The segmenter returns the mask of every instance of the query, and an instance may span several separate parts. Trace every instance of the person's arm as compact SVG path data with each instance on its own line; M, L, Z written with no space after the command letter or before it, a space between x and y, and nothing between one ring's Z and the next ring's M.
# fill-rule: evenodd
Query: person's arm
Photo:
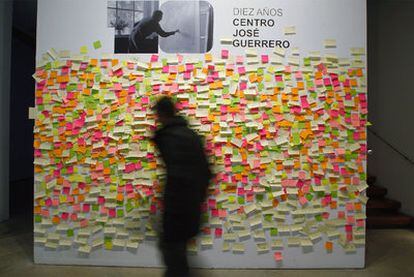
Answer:
M179 30L168 32L164 31L159 24L158 22L156 25L156 33L162 37L168 37L175 34L175 33L179 31Z

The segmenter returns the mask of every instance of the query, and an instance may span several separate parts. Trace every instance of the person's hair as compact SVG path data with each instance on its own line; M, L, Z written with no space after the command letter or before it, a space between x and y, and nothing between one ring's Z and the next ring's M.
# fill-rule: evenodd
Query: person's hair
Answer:
M175 105L173 101L170 97L166 96L164 96L160 98L155 105L154 108L158 116L164 117L167 118L174 117L176 112L175 107Z
M152 17L154 18L158 18L162 16L163 14L163 12L159 10L155 10L153 13Z

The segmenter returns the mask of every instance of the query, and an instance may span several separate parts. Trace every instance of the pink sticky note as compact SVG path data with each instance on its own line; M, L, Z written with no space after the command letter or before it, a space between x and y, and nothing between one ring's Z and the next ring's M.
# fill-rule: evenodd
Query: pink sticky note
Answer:
M326 74L327 70L324 64L322 63L318 65L317 64L317 69L323 73Z
M75 212L80 212L80 204L74 204L72 207L72 211Z
M151 214L155 214L157 210L156 207L156 205L151 205L150 210Z
M169 73L169 66L164 66L162 69L162 73Z
M364 219L360 219L356 221L356 223L357 227L364 227L365 225L365 220Z
M239 67L238 69L238 73L242 75L246 73L246 71L245 67Z
M83 207L82 212L87 213L90 211L90 204L83 204Z
M303 76L302 77L302 73L303 72L299 71L295 73L295 78L298 80L302 80Z
M186 80L191 79L191 73L189 72L185 72L184 75L184 79Z
M225 49L224 48L221 52L221 56L223 59L227 59L229 56L229 51Z
M61 215L61 219L63 220L67 220L69 216L69 213L65 212L64 211Z
M108 213L109 217L113 218L116 217L116 209L108 209Z
M264 64L269 62L269 56L267 55L262 55L261 58L263 64L264 62Z
M64 187L62 190L62 194L68 195L70 192L70 188L68 187Z
M135 164L132 163L130 164L125 165L125 172L128 173L129 173L135 170Z
M275 78L276 82L283 82L283 76L281 75L276 75Z
M227 210L223 209L220 209L219 212L219 217L222 218L226 218L227 216Z
M177 54L177 59L179 63L182 63L183 59L183 55Z
M98 204L102 205L103 204L105 203L105 198L102 196L98 196Z
M128 192L132 192L134 189L132 184L126 184L125 186L125 190Z
M354 211L354 204L352 203L346 203L346 209L349 213L349 211Z
M302 96L300 97L301 101L301 105L303 109L306 109L310 107L310 106L307 100L307 96Z
M70 216L72 221L77 221L78 217L77 218L77 214L73 213L72 212L71 216Z
M49 198L45 200L45 205L49 207L50 206L52 205L52 200Z
M194 65L192 64L186 64L186 71L193 71L194 69Z
M319 87L323 85L323 80L321 79L316 79L315 81L315 85Z
M147 97L142 97L141 99L141 103L144 104L148 104L149 102L149 98Z
M274 258L276 262L279 262L283 260L282 253L280 252L275 252L274 254Z
M223 232L222 229L223 228L215 228L215 237L219 238L220 237L221 237Z
M150 61L153 62L157 62L158 60L158 55L152 55Z
M87 226L88 226L88 220L86 219L84 219L80 221L80 226L83 228Z
M299 201L302 206L306 204L308 202L306 198L305 197L301 197L300 196Z
M356 223L355 221L355 217L353 216L348 216L347 219L347 224L348 224L352 225Z

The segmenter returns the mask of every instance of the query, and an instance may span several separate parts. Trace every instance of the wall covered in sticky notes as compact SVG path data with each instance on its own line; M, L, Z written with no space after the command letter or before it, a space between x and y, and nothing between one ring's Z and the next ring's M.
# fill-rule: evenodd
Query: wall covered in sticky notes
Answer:
M36 81L36 103L34 135L35 161L34 230L35 261L40 263L141 266L157 266L161 264L157 249L157 235L162 204L162 188L165 175L162 162L150 138L156 127L151 106L160 95L170 95L176 100L179 112L189 120L191 127L204 136L206 148L216 175L207 200L203 207L203 227L199 236L187 245L195 266L223 268L305 268L364 267L366 184L365 180L367 105L365 55L365 4L361 1L314 1L256 1L255 10L271 6L284 9L274 36L290 41L290 47L242 49L231 43L234 26L228 26L219 31L217 24L235 16L234 7L247 6L248 1L208 1L215 12L214 42L212 51L204 54L164 54L160 48L158 53L139 55L113 55L113 37L104 35L96 36L108 27L95 27L96 22L103 22L99 14L92 19L89 15L95 10L107 12L101 1L79 5L77 1L65 1L65 13L53 1L39 1L39 23L38 52L38 65L33 76ZM65 14L75 10L78 18L96 32L89 39L75 30L77 22L67 23ZM75 29L70 42L62 49L55 41L57 35L47 26L63 26L56 29ZM311 21L299 14L314 9ZM316 30L320 30L321 36L307 37ZM356 19L348 23L350 13ZM274 29L263 29L263 35ZM360 24L359 29L351 24Z

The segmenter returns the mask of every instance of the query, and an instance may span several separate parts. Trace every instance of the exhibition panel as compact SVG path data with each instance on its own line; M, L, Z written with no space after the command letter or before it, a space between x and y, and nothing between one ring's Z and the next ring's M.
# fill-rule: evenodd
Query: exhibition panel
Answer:
M202 207L204 224L199 236L188 245L194 266L211 268L364 268L365 247L366 131L367 124L366 3L360 0L282 0L124 1L38 0L38 20L36 85L36 106L31 115L35 118L34 137L35 158L34 239L35 261L39 263L129 266L161 266L157 244L164 178L164 167L151 138L157 126L152 106L161 95L169 95L175 100L179 113L188 119L191 127L204 137L206 150L215 174L206 203Z

